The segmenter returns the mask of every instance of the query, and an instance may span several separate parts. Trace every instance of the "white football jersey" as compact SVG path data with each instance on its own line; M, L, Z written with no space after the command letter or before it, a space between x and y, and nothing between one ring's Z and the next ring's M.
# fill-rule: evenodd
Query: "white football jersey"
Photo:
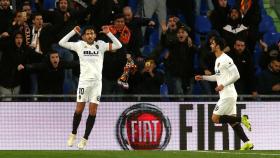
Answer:
M232 74L233 76L236 71L233 71L233 69L237 69L233 61L227 54L224 53L216 59L215 64L215 74L217 82L217 85L219 85L223 84L232 78ZM225 86L223 90L219 92L220 96L220 98L237 97L237 93L233 82L230 84Z
M73 42L67 42L67 48L74 51L78 53L80 65L80 74L79 81L98 80L102 80L102 73L104 56L104 52L108 50L109 50L109 43L105 43L104 41L99 40L94 42L94 44L90 45L83 41Z

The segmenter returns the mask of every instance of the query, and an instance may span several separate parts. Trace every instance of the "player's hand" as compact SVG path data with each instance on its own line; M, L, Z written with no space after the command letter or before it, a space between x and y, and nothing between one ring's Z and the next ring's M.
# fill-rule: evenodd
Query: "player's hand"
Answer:
M19 64L17 68L18 71L20 71L24 69L24 66L21 64Z
M106 34L110 32L109 26L105 25L107 26L102 26L102 31L99 33L103 33Z
M224 88L224 86L222 85L218 85L215 89L217 92L222 91Z
M81 28L79 26L75 26L74 31L78 34L80 35Z
M200 75L196 75L195 78L196 82L197 81L203 80L203 77Z

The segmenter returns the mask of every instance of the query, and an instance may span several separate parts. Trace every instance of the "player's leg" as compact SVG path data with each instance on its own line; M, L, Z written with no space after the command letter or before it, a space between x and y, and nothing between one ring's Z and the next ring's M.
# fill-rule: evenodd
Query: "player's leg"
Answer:
M83 139L82 137L78 145L79 150L80 149L84 149L87 143L88 138L94 125L97 111L97 109L100 99L102 84L102 82L94 82L89 89L88 93L90 105L89 103L89 114L86 123L86 127L84 135Z
M254 147L253 143L251 143L253 142L249 140L242 127L240 124L241 123L233 123L235 124L230 124L234 131L238 136L244 143L240 150L252 150Z
M75 112L73 117L72 130L71 134L69 135L67 143L69 147L73 146L74 142L76 138L77 130L79 126L81 120L82 114L83 111L85 106L85 102L77 102L77 104Z
M94 125L96 116L97 108L98 104L94 103L90 103L89 108L89 113L86 123L86 127L85 132L83 138L82 137L79 143L78 146L79 149L84 149L87 143L88 138L91 132Z

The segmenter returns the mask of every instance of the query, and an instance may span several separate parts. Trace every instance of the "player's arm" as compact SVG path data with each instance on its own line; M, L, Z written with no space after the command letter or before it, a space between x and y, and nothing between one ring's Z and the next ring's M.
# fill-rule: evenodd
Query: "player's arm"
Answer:
M80 33L80 28L81 27L77 26L75 28L60 40L59 43L60 46L65 48L68 49L75 51L75 45L74 43L76 42L68 42L70 38L76 34L76 33L79 34L80 34L79 31Z
M221 83L224 87L234 83L235 82L240 78L240 75L238 70L235 64L231 61L228 63L227 62L226 68L230 75L230 78L229 79L224 81Z
M216 76L217 75L196 75L195 78L195 80L199 81L200 80L205 80L214 82L217 81Z
M215 82L216 80L217 82L216 75L203 75L202 78L204 80Z
M110 38L113 43L109 43L109 47L105 49L108 51L120 49L122 46L121 42L111 33L108 26L104 26L103 25L102 30L101 32L105 34Z

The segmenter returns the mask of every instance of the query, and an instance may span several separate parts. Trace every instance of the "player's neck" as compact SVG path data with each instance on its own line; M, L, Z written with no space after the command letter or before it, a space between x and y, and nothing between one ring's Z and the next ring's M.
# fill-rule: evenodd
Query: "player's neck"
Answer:
M220 57L224 52L220 50L216 50L218 51L215 51L215 54L216 58Z

